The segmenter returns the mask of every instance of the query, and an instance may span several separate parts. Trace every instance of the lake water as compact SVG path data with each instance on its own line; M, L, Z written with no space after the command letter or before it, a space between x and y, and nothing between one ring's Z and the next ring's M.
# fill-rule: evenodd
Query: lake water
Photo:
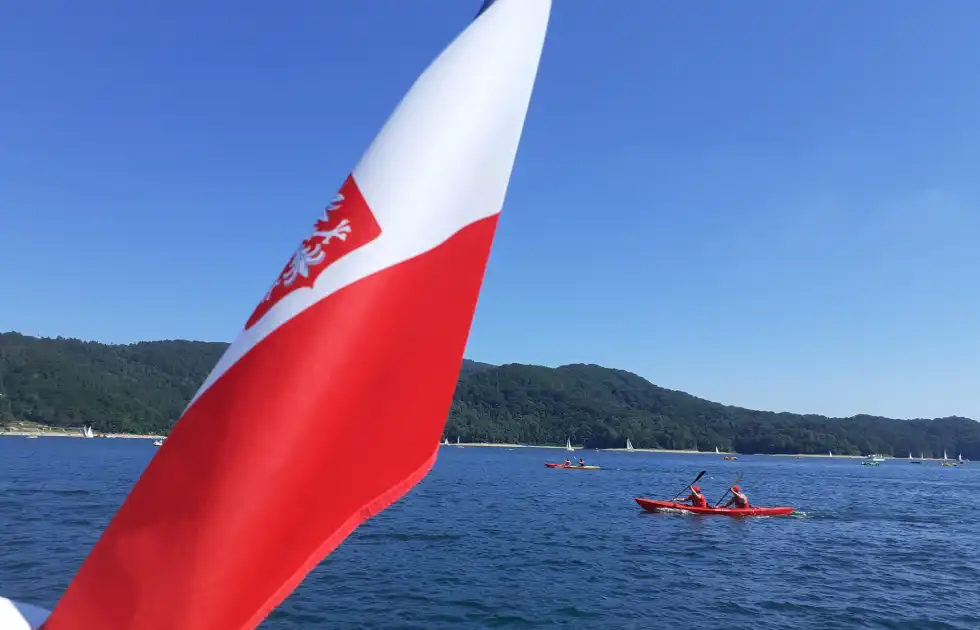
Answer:
M909 630L980 629L980 525L974 517L980 507L980 463L954 468L892 460L873 468L854 461L745 456L732 463L715 456L583 452L587 462L604 466L599 472L544 469L543 462L564 459L560 450L444 447L432 473L406 498L354 532L261 627L270 630L309 628L649 628L742 630L876 628ZM0 595L52 607L155 450L149 441L0 438ZM713 500L744 470L743 489L758 505L795 505L804 514L781 518L741 519L643 513L633 497L666 498L677 492L702 469L709 471L699 484Z

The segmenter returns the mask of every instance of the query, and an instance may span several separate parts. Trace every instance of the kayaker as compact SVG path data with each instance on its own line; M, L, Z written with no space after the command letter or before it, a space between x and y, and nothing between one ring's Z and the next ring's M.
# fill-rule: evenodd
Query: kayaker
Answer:
M701 492L699 486L694 485L690 486L691 494L680 502L690 502L692 506L702 508L708 507L707 499Z
M727 508L734 505L735 509L746 509L750 507L749 501L746 495L741 490L740 486L736 485L730 488L730 492L732 493L732 498L722 507Z
M572 465L571 461L567 456L564 463L564 466L570 467Z
M579 467L584 467L585 465L584 458L580 458L578 463Z

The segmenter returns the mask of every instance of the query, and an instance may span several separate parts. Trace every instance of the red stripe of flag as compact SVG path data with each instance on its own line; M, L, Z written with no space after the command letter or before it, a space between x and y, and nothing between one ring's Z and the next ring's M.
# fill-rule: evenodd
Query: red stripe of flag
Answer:
M255 627L298 586L304 577L360 524L409 491L433 465L455 387L493 236L530 98L550 9L550 0L497 0L430 66L400 104L333 203L328 206L178 423L94 548L45 625L45 630L235 630Z

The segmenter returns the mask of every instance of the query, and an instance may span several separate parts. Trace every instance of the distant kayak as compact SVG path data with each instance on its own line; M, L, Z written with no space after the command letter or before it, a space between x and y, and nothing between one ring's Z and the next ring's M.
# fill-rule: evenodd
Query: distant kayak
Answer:
M645 510L649 512L655 512L663 510L678 510L701 515L717 515L751 517L756 516L772 516L789 515L794 511L794 507L752 507L747 509L725 508L702 508L684 504L667 501L660 501L641 498L635 498L636 502Z
M550 463L545 463L545 466L549 468L564 469L589 470L597 470L601 468L598 466L593 466L589 465L585 466L573 465L569 465Z

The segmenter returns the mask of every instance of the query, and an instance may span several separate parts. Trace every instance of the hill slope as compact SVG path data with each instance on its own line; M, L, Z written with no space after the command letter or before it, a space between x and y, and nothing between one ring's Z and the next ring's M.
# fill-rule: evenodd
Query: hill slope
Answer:
M866 416L843 419L749 410L703 400L682 392L661 388L632 373L593 365L569 365L556 368L516 364L499 366L465 360L445 432L463 440L561 444L567 438L590 447L621 447L628 436L637 448L699 448L761 453L868 453L941 455L943 449L980 460L980 424L965 418L908 421ZM115 346L68 339L40 339L13 333L0 334L0 425L24 419L56 426L93 425L97 431L150 433L168 430L228 344L185 341L160 341Z

